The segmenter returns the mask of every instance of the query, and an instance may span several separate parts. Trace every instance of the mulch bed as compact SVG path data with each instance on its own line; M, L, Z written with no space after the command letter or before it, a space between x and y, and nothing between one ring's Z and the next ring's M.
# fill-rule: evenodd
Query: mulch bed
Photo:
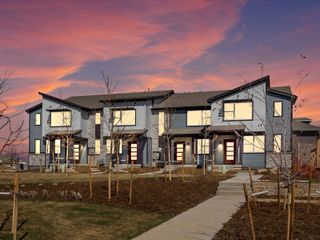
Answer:
M258 208L253 210L253 219L255 227L256 239L286 239L287 217L287 211L282 211L280 216L278 216L277 205L273 203L258 203ZM311 214L307 215L307 205L298 203L296 207L294 229L294 239L313 240L320 239L320 207L316 205L311 205ZM215 236L213 240L230 240L251 239L249 221L246 207L242 207L224 226Z
M112 188L112 201L107 201L107 181L100 181L94 182L93 191L93 199L89 198L89 182L71 183L41 184L32 184L20 185L20 190L26 194L25 199L39 200L66 201L81 201L91 203L96 203L104 205L121 206L148 211L161 213L171 215L175 215L184 211L215 195L219 181L226 179L229 176L196 176L193 182L191 177L184 184L180 178L173 178L171 182L167 181L165 182L160 178L140 178L134 179L133 186L133 193L132 204L128 204L129 188L129 180L120 180L120 191L118 196L115 196L115 181L113 181ZM12 187L7 185L5 186L0 186L0 191L7 191ZM78 195L81 199L77 200Z

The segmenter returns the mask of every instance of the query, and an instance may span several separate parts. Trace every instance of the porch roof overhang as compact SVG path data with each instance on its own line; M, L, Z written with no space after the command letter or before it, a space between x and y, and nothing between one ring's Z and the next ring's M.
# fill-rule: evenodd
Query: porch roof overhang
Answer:
M113 133L116 135L141 135L145 134L148 130L146 129L126 129L122 130L117 130Z
M168 135L197 135L201 134L204 128L202 127L186 127L184 128L179 128L171 129L168 131Z
M57 131L53 131L46 134L46 136L52 136L67 135L76 135L80 133L81 133L82 130L55 130Z
M223 133L230 132L239 131L243 131L245 130L245 126L241 125L229 125L225 126L210 126L206 128L206 131L211 132Z

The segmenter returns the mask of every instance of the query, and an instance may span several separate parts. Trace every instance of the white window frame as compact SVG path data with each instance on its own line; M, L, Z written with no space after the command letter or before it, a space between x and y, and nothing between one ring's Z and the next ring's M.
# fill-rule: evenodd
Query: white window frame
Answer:
M63 110L61 111L52 111L50 115L50 126L53 127L70 127L72 123L71 124L72 116L72 112L69 110ZM60 120L53 121L53 116L57 114L63 114L59 117L63 118ZM56 116L57 118L58 120L58 116Z
M210 139L197 139L197 154L209 154L210 152Z
M57 154L61 154L61 139L55 139L54 146L54 153Z
M280 153L282 150L282 134L274 134L273 139L273 149L274 153Z
M187 126L204 126L211 125L211 110L188 110L187 113ZM191 115L194 114L198 114L199 116L198 123L195 123L191 122Z
M34 150L36 155L39 155L41 152L41 140L39 139L35 139L34 145L35 143Z
M274 101L273 104L273 116L276 117L282 117L283 115L283 102L281 101ZM281 108L279 109L277 111L277 108Z
M265 151L265 135L245 135L247 136L243 136L243 153L264 153ZM248 146L253 150L248 150L247 151L246 146Z
M35 113L35 126L41 126L41 113Z
M223 102L223 120L226 121L248 121L253 120L253 102L250 100L246 101L243 101ZM250 113L250 117L244 118L237 117L237 113L236 115L237 110L237 106L241 105L242 104L250 104L251 106ZM230 109L226 110L227 106Z
M96 112L95 115L95 123L96 125L100 125L101 123L101 113L100 112Z

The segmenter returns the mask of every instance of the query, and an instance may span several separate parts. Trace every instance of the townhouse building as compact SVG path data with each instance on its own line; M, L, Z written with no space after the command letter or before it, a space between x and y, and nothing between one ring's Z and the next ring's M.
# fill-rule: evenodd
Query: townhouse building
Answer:
M169 160L168 153L173 163L192 164L195 160L198 165L202 165L205 159L213 160L215 165L231 165L243 167L262 168L272 168L282 155L290 165L292 157L292 142L293 106L297 98L291 91L290 86L270 87L270 77L267 76L229 90L176 93L172 90L123 93L100 95L74 96L66 99L61 99L41 92L42 102L26 110L29 115L29 165L45 164L48 166L54 162L58 161L62 163L86 164L90 161L96 164L107 163L108 159L118 155L121 163L132 162L145 166L153 163L154 157L163 160Z

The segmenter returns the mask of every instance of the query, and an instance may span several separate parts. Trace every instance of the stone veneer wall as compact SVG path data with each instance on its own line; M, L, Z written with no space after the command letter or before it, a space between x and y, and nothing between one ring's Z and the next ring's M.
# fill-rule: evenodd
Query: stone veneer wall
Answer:
M275 163L275 160L280 166L280 154L270 153L270 152L266 154L266 168L273 168L277 167ZM291 167L292 159L292 155L291 153L287 153L285 158L287 162L287 166L290 168Z
M34 154L30 153L29 156L29 166L40 166L40 162L42 165L43 166L45 166L45 160L46 158L44 153L38 154Z

